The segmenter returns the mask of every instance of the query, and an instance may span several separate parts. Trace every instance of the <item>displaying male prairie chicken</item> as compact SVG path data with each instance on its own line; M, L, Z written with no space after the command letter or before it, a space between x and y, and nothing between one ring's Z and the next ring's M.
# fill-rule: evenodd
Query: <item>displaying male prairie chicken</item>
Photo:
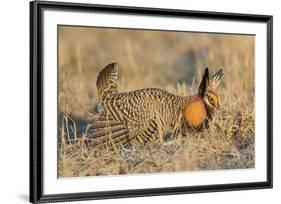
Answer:
M166 134L178 131L184 126L198 131L206 127L208 123L212 118L216 110L218 110L220 105L220 99L215 90L224 72L220 70L209 79L209 73L208 68L206 68L197 94L190 96L179 96L164 90L155 88L149 88L137 90L129 92L119 92L117 78L117 63L111 63L104 68L98 75L96 84L99 97L98 114L88 127L89 135L96 144L113 144L124 145L128 143L138 143L143 144L161 138Z

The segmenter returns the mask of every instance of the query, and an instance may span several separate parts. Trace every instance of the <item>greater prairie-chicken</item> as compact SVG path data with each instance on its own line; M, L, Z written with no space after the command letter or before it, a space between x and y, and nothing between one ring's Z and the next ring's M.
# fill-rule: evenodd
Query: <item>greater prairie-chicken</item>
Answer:
M209 120L211 120L215 111L219 109L220 101L220 97L214 92L224 72L220 70L209 79L209 73L208 68L206 68L197 94L190 96L179 96L164 90L155 88L148 88L123 93L118 91L117 74L117 63L111 63L104 68L98 75L96 84L99 97L98 111L99 113L92 121L88 128L89 132L89 136L96 144L116 144L123 145L127 143L135 142L143 144L157 139L161 140L164 134L170 133L181 129L183 126L197 130L201 129L207 125Z

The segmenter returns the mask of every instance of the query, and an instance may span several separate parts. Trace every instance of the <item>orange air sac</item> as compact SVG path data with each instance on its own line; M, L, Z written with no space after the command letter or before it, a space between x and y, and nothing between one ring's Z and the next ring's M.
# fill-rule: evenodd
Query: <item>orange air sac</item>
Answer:
M196 127L197 127L201 126L207 117L207 113L206 110L205 105L202 98L198 97L197 97L189 103L186 107L184 111L184 115L185 119L189 126Z

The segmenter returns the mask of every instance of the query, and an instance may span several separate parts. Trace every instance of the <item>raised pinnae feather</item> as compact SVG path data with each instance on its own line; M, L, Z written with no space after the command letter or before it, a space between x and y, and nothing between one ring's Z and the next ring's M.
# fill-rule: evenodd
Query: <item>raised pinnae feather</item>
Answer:
M96 87L97 85L98 94L101 100L107 96L114 94L118 92L117 73L117 62L113 62L113 63L108 64L99 74L97 78Z
M224 74L222 69L221 69L213 75L210 81L209 88L209 89L214 90L216 89L220 82L222 77Z
M207 67L204 72L204 74L201 81L199 88L199 95L203 97L204 96L207 89L209 85L209 71Z

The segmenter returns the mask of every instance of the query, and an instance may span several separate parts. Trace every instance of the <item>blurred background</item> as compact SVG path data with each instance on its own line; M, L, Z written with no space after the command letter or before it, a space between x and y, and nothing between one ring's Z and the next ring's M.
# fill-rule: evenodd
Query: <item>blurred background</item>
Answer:
M209 67L211 73L215 73L218 69L223 68L225 73L224 79L221 87L227 91L222 101L228 101L226 97L238 101L241 97L242 103L253 104L254 86L254 36L241 35L219 34L184 32L175 32L144 30L100 28L87 27L59 26L59 108L60 112L71 112L72 116L76 118L85 118L93 109L97 101L96 79L99 72L110 62L117 61L119 64L118 74L120 91L129 91L147 87L152 87L165 89L173 93L181 95L194 94L197 90L204 68Z

